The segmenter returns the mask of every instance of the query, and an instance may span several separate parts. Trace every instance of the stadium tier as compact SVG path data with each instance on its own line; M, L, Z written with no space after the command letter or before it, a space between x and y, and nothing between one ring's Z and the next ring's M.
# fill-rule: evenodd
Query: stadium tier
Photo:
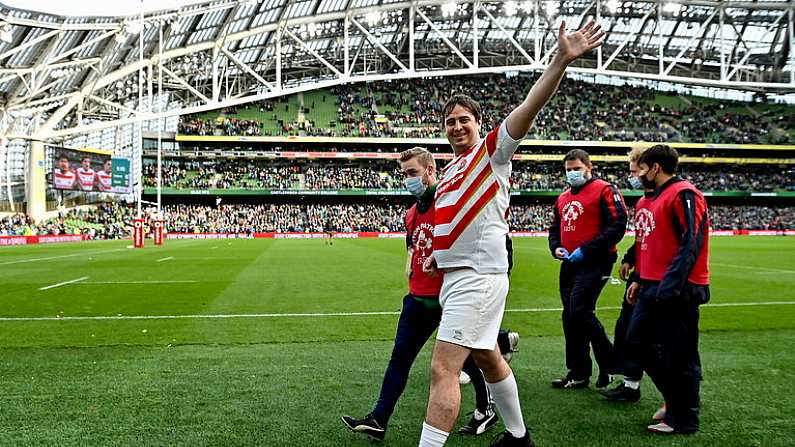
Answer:
M484 128L493 128L510 110L535 81L535 75L521 75L508 78L502 75L488 75L387 81L317 90L273 100L181 117L178 134L201 136L300 136L418 138L443 138L441 109L444 102L452 93L465 91L482 104L484 111ZM738 102L656 91L648 87L612 86L564 79L558 92L538 117L530 135L532 139L552 140L629 141L759 144L792 144L795 140L795 107L779 104Z
M227 195L235 190L260 190L264 195L268 191L365 190L403 191L403 176L395 160L370 160L356 161L334 160L268 160L254 161L241 159L181 160L166 160L162 169L162 185L168 193L178 194L187 190L209 190ZM683 177L700 186L705 192L727 192L742 193L795 192L795 165L787 166L741 165L737 166L694 164L683 165L680 171ZM515 192L559 192L566 188L561 162L514 162L510 185ZM596 175L617 185L622 189L629 190L625 163L599 163L595 168ZM144 159L144 185L150 195L157 183L157 167L154 159ZM442 167L447 161L441 160L438 164Z
M219 233L242 234L265 233L317 233L330 230L337 232L400 232L405 230L404 215L406 207L400 204L387 203L373 204L221 204L217 206L190 204L165 205L161 213L169 233ZM90 210L69 212L36 225L23 215L14 215L0 219L0 236L84 234L91 239L117 239L129 237L136 208L130 204L107 203ZM710 208L710 217L713 230L795 230L795 206L715 205ZM549 229L552 219L552 207L547 204L512 205L508 221L512 232L543 232ZM630 224L627 230L634 231L634 225Z

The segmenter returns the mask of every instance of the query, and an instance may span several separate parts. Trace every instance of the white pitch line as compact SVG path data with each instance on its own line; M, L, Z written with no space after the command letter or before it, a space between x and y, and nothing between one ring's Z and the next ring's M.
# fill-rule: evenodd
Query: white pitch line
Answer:
M186 284L197 283L200 281L190 280L141 280L139 281L100 281L82 282L81 285L104 284Z
M0 263L0 265L8 265L25 263L48 260L56 259L60 259L70 257L91 255L114 252L123 251L127 251L127 249L118 249L98 251L88 252L83 252L65 255L54 256L48 257L25 259Z
M248 314L200 314L178 315L151 315L109 316L45 317L0 317L0 321L56 321L60 320L75 321L110 320L158 320L181 319L225 319L250 318L310 317L337 317L360 316L379 316L400 315L399 311L376 311L372 312L347 312L325 313L270 313ZM795 301L771 301L769 302L735 303L723 303L707 304L700 307L710 308L788 305L795 305ZM526 308L522 309L506 309L506 312L519 313L560 312L563 308ZM621 307L600 307L596 310L619 310Z
M795 270L780 269L768 267L758 267L738 265L733 264L713 263L709 264L713 266L718 266L734 268L741 269L752 270L764 272L794 273L795 275Z
M159 259L155 262L161 262L174 259L174 257L172 256L168 257L167 257Z
M89 278L88 276L84 276L79 278L68 281L61 282L56 284L39 288L39 290L47 290L66 285L76 283L82 281L83 281Z

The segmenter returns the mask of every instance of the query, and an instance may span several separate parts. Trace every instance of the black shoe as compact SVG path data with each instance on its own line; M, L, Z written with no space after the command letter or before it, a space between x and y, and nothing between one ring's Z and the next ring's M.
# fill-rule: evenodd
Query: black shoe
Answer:
M458 430L461 434L479 435L485 432L497 423L498 417L492 404L488 406L484 414L476 409L473 411L472 416L469 422Z
M510 432L506 431L500 433L491 440L490 447L536 447L530 435L529 427L522 438L515 438Z
M569 373L565 377L553 380L551 384L553 388L564 389L570 389L587 388L589 383L589 378L581 379L576 379Z
M612 380L612 376L613 375L600 373L598 376L597 380L595 383L595 387L598 388L604 388L611 384Z
M341 416L341 420L346 427L353 432L358 432L363 433L375 440L381 441L385 438L386 429L381 427L381 425L376 421L371 413L366 415L363 419L356 419L350 416L345 415Z
M600 392L607 400L616 401L637 402L640 398L640 389L634 389L627 387L623 382L612 389L601 390Z

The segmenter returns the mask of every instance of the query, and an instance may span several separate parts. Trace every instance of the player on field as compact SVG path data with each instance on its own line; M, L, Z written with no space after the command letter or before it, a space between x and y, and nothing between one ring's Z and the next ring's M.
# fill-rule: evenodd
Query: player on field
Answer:
M409 294L404 297L402 310L399 318L393 351L386 370L378 399L372 412L360 419L342 415L342 421L350 430L363 433L374 439L380 440L384 438L390 418L400 397L406 386L411 367L418 354L439 324L442 312L438 302L442 281L441 275L430 276L422 271L423 262L432 252L434 241L434 196L437 183L435 162L431 153L423 148L413 148L402 152L399 160L402 170L406 176L405 183L408 190L416 197L417 201L406 214L407 242L408 253L406 271L409 281ZM460 429L461 433L479 435L497 423L497 418L489 392L482 373L470 357L464 364L464 371L468 374L475 389L476 408L469 422ZM499 341L505 353L512 353L518 340L518 334L502 330Z
M708 263L710 219L706 202L702 193L694 186L677 175L678 153L668 145L656 145L643 152L638 161L639 175L644 187L655 190L637 230L642 236L637 257L641 266L638 281L631 284L627 292L627 300L636 306L627 335L627 345L643 357L644 368L664 397L666 407L662 422L648 426L649 431L662 434L696 432L699 428L701 365L698 347L699 306L710 300ZM637 314L648 315L648 323L637 324Z
M616 245L620 242L626 232L627 212L621 194L615 185L593 177L589 154L582 149L573 149L564 156L566 175L570 187L559 196L553 207L553 222L549 230L549 248L553 257L561 261L559 280L559 289L563 306L562 319L565 342L565 355L568 374L552 382L553 388L570 389L587 387L592 373L591 347L600 371L596 384L597 388L607 387L614 369L614 359L613 348L604 328L595 313L596 304L600 294L610 276L617 257Z
M83 157L81 163L81 167L77 169L78 184L81 190L86 191L92 191L96 180L96 173L91 167L91 157Z
M77 176L74 171L71 171L69 159L65 156L60 156L58 162L58 166L54 171L54 184L56 189L73 189L76 183Z
M110 192L112 189L112 161L109 159L103 163L103 170L96 172L97 186L98 190L104 192Z
M323 236L325 245L333 245L333 240L335 232L333 222L330 216L326 221L323 230L324 235Z
M432 272L437 267L445 272L440 299L442 315L432 359L431 387L427 411L419 443L421 447L443 446L458 416L460 402L459 373L464 362L471 354L484 374L506 429L492 444L496 446L529 446L533 444L521 413L516 381L510 368L501 356L496 342L508 291L506 240L508 229L506 214L509 204L509 182L512 158L521 141L527 134L536 116L556 90L568 64L599 45L604 34L592 20L582 29L570 35L565 35L565 22L559 27L558 52L522 103L496 128L480 139L482 116L480 106L468 96L457 95L448 100L443 109L445 132L456 156L447 166L436 191L436 218L433 253L425 263L424 269Z

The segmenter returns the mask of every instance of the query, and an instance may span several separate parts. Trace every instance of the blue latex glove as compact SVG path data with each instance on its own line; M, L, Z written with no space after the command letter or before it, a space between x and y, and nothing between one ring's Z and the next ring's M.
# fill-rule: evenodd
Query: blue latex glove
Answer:
M584 255L579 247L577 249L564 259L568 261L573 263L577 263L583 261L584 257Z

